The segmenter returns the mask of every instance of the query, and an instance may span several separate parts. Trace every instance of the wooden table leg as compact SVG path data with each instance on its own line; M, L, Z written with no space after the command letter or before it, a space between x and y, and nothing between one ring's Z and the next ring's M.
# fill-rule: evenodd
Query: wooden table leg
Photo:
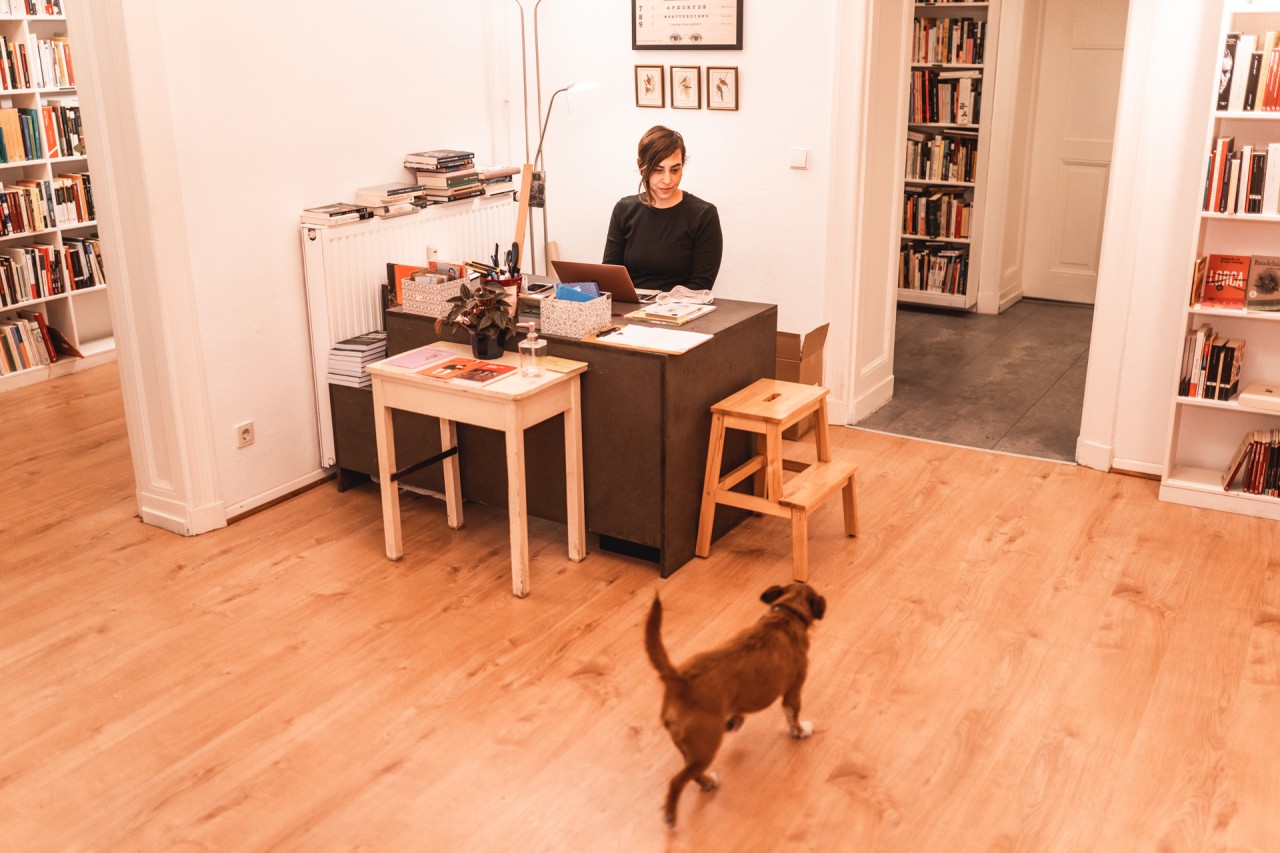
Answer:
M458 455L454 454L443 459L443 482L446 499L448 526L452 529L460 529L463 524L463 515L460 479L460 466ZM442 451L457 447L457 431L455 422L439 418L440 441Z
M529 570L529 556L525 481L524 436L523 431L512 417L504 430L507 462L509 522L510 531L513 593L518 597L525 597L530 591Z
M580 391L579 377L573 377L570 392L570 406L563 414L565 437L566 512L568 536L568 556L571 561L581 562L586 556L585 529L585 506L584 502Z
M695 545L695 556L706 558L709 554L713 530L716 504L716 494L719 488L725 435L724 418L723 414L713 412L709 442L707 464L705 472L698 530Z
M392 410L384 405L382 381L375 376L373 383L374 414L376 441L378 452L379 473L386 553L390 559L399 560L403 555L399 494L398 484L392 479L395 469L395 448Z
M826 398L824 396L819 402L815 418L814 431L817 457L819 461L827 462L831 460L829 435L829 426L827 416Z
M781 500L783 491L783 454L781 430L777 423L768 423L765 427L766 456L765 461L765 499L775 503Z

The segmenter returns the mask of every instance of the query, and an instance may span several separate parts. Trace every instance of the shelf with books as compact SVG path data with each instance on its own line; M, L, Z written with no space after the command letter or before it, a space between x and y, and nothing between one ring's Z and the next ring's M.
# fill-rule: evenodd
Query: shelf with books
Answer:
M1160 499L1172 502L1280 520L1280 497L1253 493L1241 485L1240 459L1252 436L1280 430L1280 411L1269 407L1249 388L1280 383L1280 282L1280 257L1271 255L1280 237L1280 124L1271 123L1280 119L1280 3L1273 0L1226 0L1217 45L1222 58L1217 83L1205 105L1204 184L1197 230L1191 250L1190 288L1170 288L1182 302L1183 357L1177 366ZM1216 356L1219 381L1216 399L1211 378L1198 388L1190 388L1188 370L1198 366L1202 376L1213 376ZM1225 380L1222 370L1234 364L1239 379ZM1266 467L1265 459L1260 466L1249 463L1250 476ZM1236 345L1240 361L1223 354Z
M38 382L114 358L115 345L86 154L84 147L73 62L63 14L20 14L28 8L15 0L0 0L0 34L6 59L0 66L0 216L0 246L0 327L37 313L60 335L66 347L59 358L46 364L27 363L17 370L8 360L0 369L0 391ZM60 8L57 0L44 0L38 8Z
M902 178L903 207L900 225L901 246L897 298L900 302L972 311L977 305L976 266L970 258L980 255L980 236L975 233L976 214L984 198L989 129L984 129L984 93L994 56L998 5L985 2L915 2L911 37L908 47L905 166Z

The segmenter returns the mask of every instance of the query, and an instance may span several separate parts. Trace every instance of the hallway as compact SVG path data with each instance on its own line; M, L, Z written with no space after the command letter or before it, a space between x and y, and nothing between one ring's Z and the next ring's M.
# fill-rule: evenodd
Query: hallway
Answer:
M1079 428L1093 312L1093 306L1024 299L999 315L960 314L906 306L898 307L895 352L895 394L891 401L855 426L860 428L958 445L1074 463Z

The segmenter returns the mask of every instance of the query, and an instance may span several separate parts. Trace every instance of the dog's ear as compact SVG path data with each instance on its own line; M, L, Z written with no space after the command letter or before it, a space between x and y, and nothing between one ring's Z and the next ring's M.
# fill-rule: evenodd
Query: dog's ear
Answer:
M775 585L770 587L764 591L760 597L761 601L765 603L772 603L782 596L786 592L783 587Z
M826 602L824 597L811 592L808 601L811 614L815 620L823 618L826 608Z

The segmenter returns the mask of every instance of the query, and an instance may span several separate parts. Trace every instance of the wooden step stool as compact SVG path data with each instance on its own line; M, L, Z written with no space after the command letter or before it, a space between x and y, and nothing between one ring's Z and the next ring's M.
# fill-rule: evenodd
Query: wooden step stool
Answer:
M792 519L793 579L804 582L808 576L808 513L840 490L843 497L845 534L857 536L855 484L856 467L850 462L831 460L826 406L827 388L763 378L712 406L712 425L695 554L701 558L709 555L716 504L735 506L755 512ZM783 459L782 431L816 412L813 434L818 461L783 482L783 469L793 470L793 464ZM756 433L756 455L724 476L720 476L726 428ZM753 494L731 491L735 485L754 475Z

